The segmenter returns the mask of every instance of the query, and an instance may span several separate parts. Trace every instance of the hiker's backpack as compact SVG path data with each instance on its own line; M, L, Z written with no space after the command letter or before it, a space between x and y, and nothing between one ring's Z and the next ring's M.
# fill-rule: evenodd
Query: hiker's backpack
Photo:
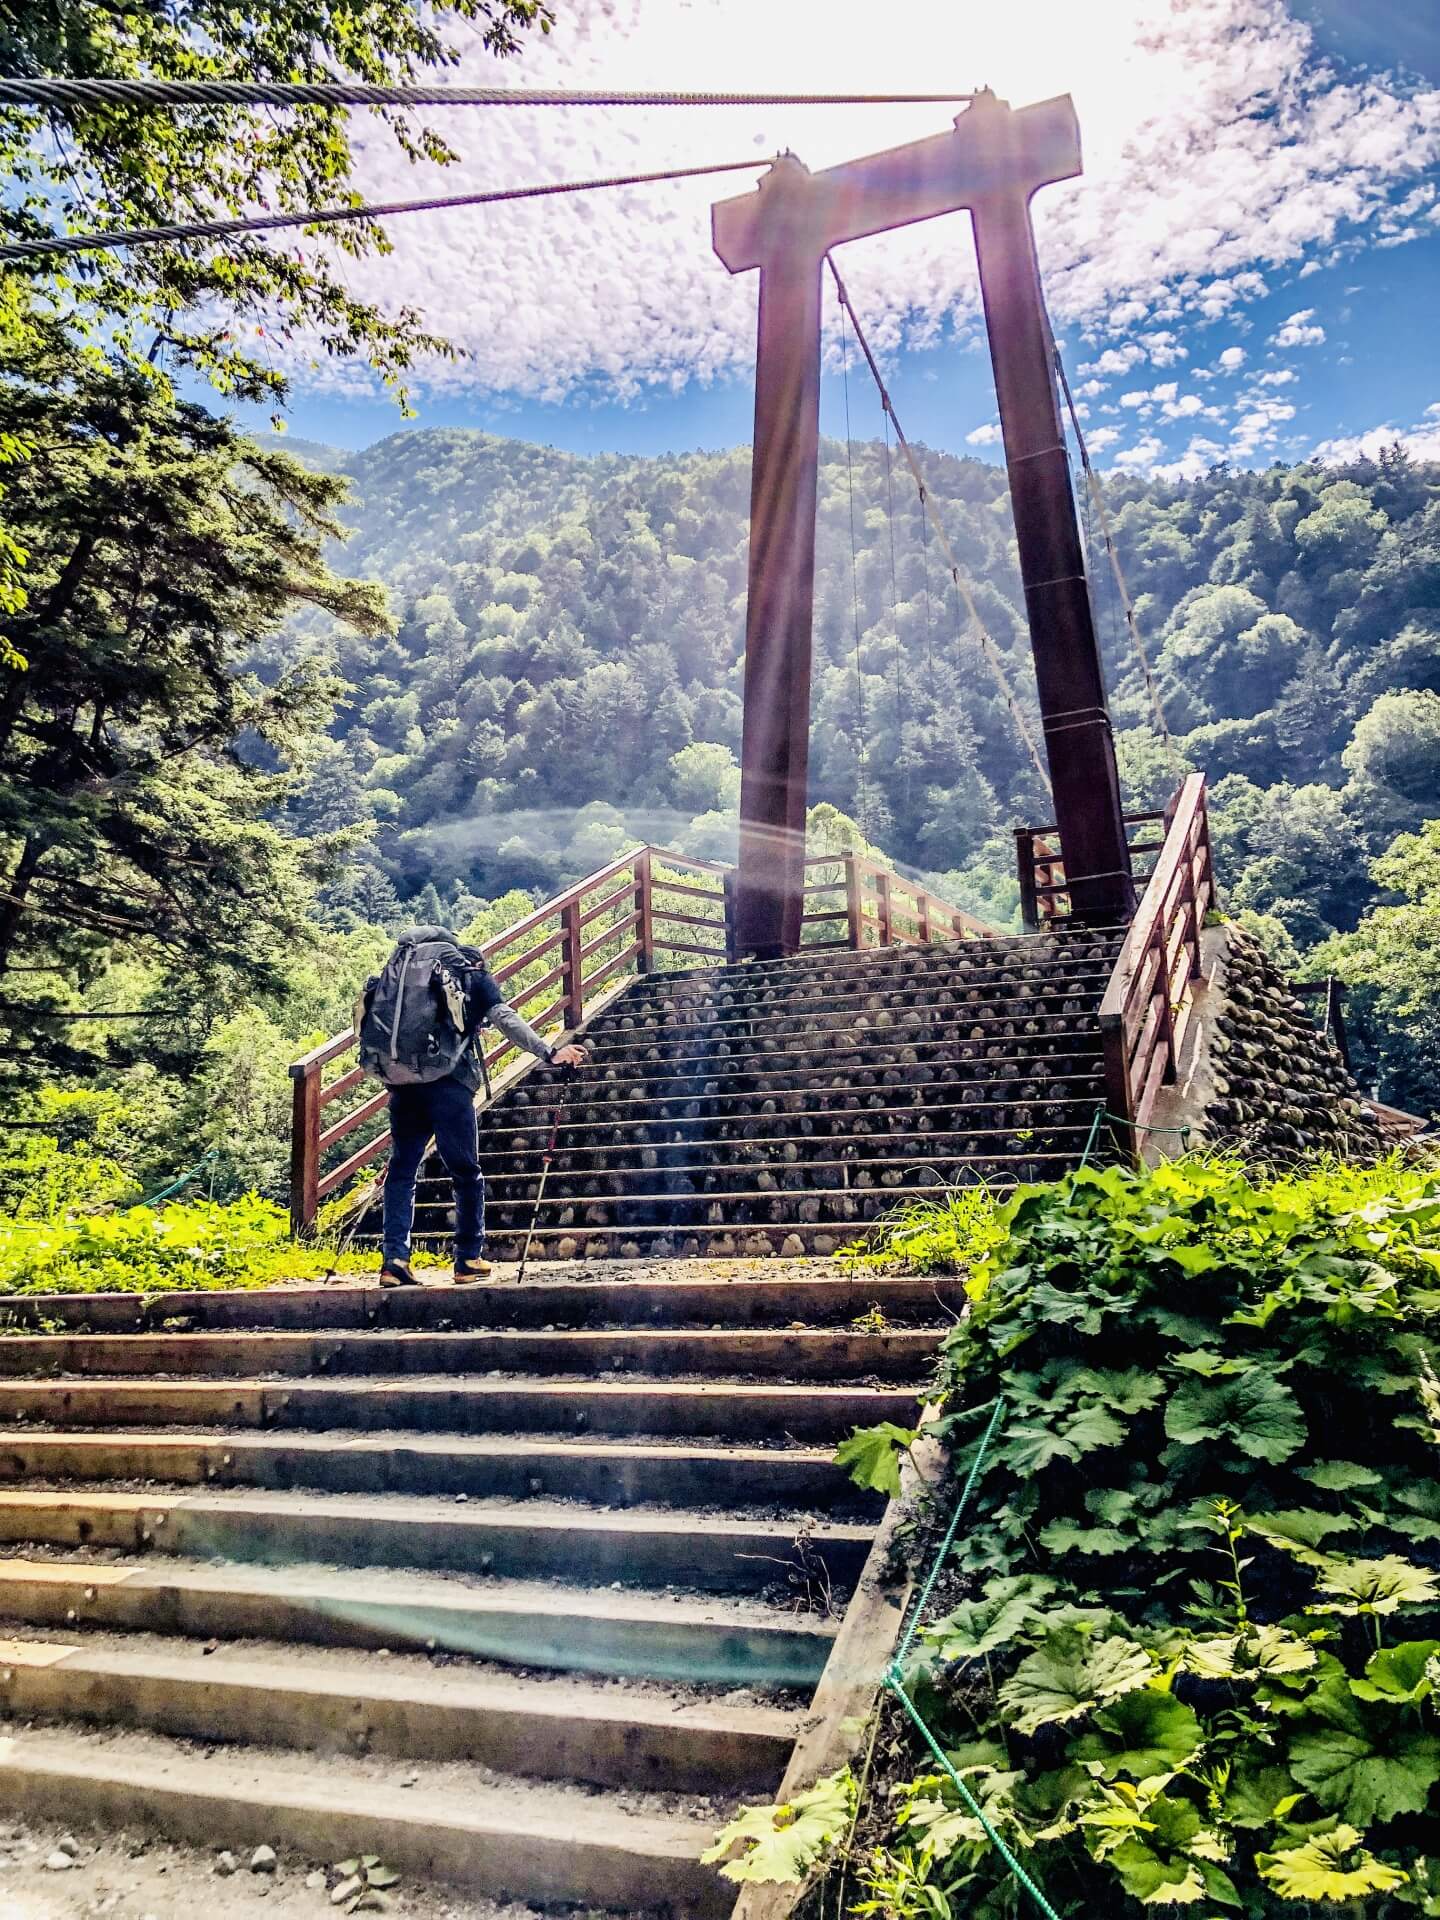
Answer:
M361 1067L390 1087L437 1081L455 1072L475 1038L467 1029L464 972L469 965L452 932L437 926L418 926L401 936L381 973L368 985L357 1009Z

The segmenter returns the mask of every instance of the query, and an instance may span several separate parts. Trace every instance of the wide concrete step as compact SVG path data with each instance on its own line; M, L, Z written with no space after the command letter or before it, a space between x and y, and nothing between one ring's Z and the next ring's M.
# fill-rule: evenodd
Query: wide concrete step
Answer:
M779 1784L800 1718L795 1708L582 1684L578 1679L502 1676L464 1665L436 1667L425 1655L400 1655L383 1661L277 1643L207 1652L199 1646L154 1635L120 1636L88 1632L78 1639L42 1638L31 1629L22 1637L0 1638L0 1713L19 1718L48 1717L212 1742L217 1738L324 1754L390 1755L413 1761L461 1762L523 1777L661 1792L769 1793Z
M243 1563L327 1562L344 1565L440 1568L475 1574L619 1581L625 1586L683 1582L698 1590L756 1592L776 1584L808 1560L823 1568L835 1588L848 1587L857 1577L872 1536L872 1526L807 1519L804 1548L797 1544L797 1522L640 1510L604 1513L537 1499L511 1504L495 1501L463 1507L417 1496L296 1495L245 1489L201 1496L155 1490L143 1494L0 1488L0 1542L228 1558Z
M758 1435L785 1435L798 1442L839 1442L854 1426L914 1420L919 1387L744 1385L717 1382L528 1380L265 1381L251 1380L0 1382L0 1423L33 1423L91 1431L159 1425L267 1430L412 1430L451 1433L549 1433L711 1436L749 1440Z
M404 1328L443 1331L521 1327L724 1326L734 1329L763 1326L843 1327L877 1303L892 1323L930 1322L965 1305L964 1285L956 1278L860 1273L832 1262L780 1263L758 1280L742 1265L718 1266L703 1277L676 1280L642 1272L621 1281L563 1277L516 1286L512 1279L454 1287L437 1278L415 1289L381 1290L375 1278L324 1286L138 1294L19 1295L6 1300L4 1314L11 1325L119 1333L177 1328L188 1331Z
M831 1381L861 1377L910 1381L922 1375L938 1341L934 1330L902 1329L870 1332L752 1329L644 1330L316 1333L289 1332L35 1335L0 1342L0 1377L206 1376L216 1378L339 1376L372 1378L411 1375L541 1374L589 1377L600 1373Z
M282 1438L238 1433L179 1434L124 1430L97 1434L35 1433L13 1428L0 1436L0 1484L131 1481L217 1487L308 1488L334 1492L428 1494L521 1500L539 1496L580 1500L597 1506L780 1507L876 1514L882 1502L859 1489L834 1465L831 1448L540 1441L520 1436L457 1437L414 1434L295 1433Z
M204 1641L272 1639L305 1645L459 1654L527 1669L655 1679L703 1687L813 1690L829 1653L836 1623L822 1608L804 1612L747 1595L662 1594L488 1576L479 1582L431 1570L266 1567L177 1559L99 1560L83 1552L70 1557L0 1559L0 1620L64 1635L79 1629L161 1633Z
M463 1767L421 1767L414 1791L397 1793L399 1771L394 1761L333 1758L319 1769L311 1756L264 1750L217 1753L198 1766L193 1748L151 1733L81 1733L69 1728L34 1728L16 1734L0 1745L0 1803L23 1817L157 1832L212 1848L220 1834L238 1851L264 1842L322 1862L371 1851L405 1874L467 1886L490 1897L658 1912L700 1920L723 1920L733 1905L734 1887L697 1862L715 1823L672 1812L630 1812L609 1795L595 1797L567 1785L484 1780Z

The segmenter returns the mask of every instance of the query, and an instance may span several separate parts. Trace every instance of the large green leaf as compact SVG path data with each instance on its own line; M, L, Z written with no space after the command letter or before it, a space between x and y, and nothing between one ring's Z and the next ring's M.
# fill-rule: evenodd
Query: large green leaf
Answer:
M724 1827L701 1857L704 1863L726 1862L719 1868L723 1876L737 1883L794 1884L803 1881L807 1873L849 1828L855 1809L856 1783L847 1767L783 1804L745 1808ZM737 1859L726 1859L737 1845L746 1849Z
M1351 1461L1338 1460L1316 1463L1311 1466L1298 1468L1299 1475L1323 1490L1340 1492L1383 1484L1384 1476L1375 1470Z
M1132 1536L1114 1527L1090 1527L1065 1519L1049 1522L1038 1534L1039 1543L1051 1554L1074 1552L1091 1555L1109 1556L1123 1551L1134 1543Z
M1351 1681L1352 1692L1362 1700L1415 1704L1428 1697L1434 1691L1436 1656L1440 1651L1440 1640L1422 1640L1400 1643L1377 1651L1368 1662L1363 1676Z
M1362 1835L1353 1826L1341 1825L1329 1834L1318 1836L1284 1852L1257 1855L1257 1868L1262 1878L1286 1900L1329 1903L1361 1899L1368 1894L1392 1890L1406 1883L1407 1874L1383 1863L1361 1845Z
M948 1662L979 1657L1009 1643L1029 1623L1038 1618L1041 1605L1057 1590L1055 1581L1039 1576L1022 1576L989 1581L979 1599L961 1602L944 1618L922 1631L921 1638L935 1649L941 1659Z
M1109 1412L1099 1405L1081 1406L1056 1416L1051 1424L1032 1421L1014 1423L1007 1429L1004 1443L996 1449L996 1457L1022 1476L1038 1473L1058 1461L1073 1462L1092 1450L1119 1445L1125 1437L1125 1427Z
M1203 1742L1203 1731L1196 1713L1172 1694L1147 1688L1129 1692L1095 1714L1092 1728L1071 1746L1071 1757L1084 1763L1099 1763L1106 1779L1124 1777L1138 1782L1178 1771L1196 1757Z
M1391 1554L1377 1559L1336 1560L1328 1562L1317 1583L1320 1592L1336 1596L1332 1601L1317 1604L1316 1610L1348 1616L1393 1614L1405 1605L1428 1605L1440 1598L1440 1576Z
M1276 1625L1264 1624L1233 1635L1198 1638L1186 1644L1180 1657L1185 1670L1203 1678L1228 1679L1300 1672L1315 1667L1318 1655L1314 1646L1300 1636Z
M1226 1786L1223 1805L1226 1820L1235 1826L1243 1828L1270 1827L1281 1808L1290 1806L1301 1796L1288 1770L1281 1765L1259 1765L1251 1763L1238 1765L1231 1774Z
M1356 1531L1358 1524L1352 1516L1331 1514L1320 1509L1274 1510L1256 1517L1252 1523L1252 1530L1277 1543L1285 1541L1312 1548L1317 1547L1331 1535Z
M837 1447L834 1463L845 1469L857 1485L893 1496L900 1494L899 1466L901 1455L915 1443L918 1432L887 1421L872 1427L857 1429Z
M1346 1681L1330 1678L1307 1699L1290 1742L1289 1764L1296 1781L1310 1792L1323 1810L1369 1825L1407 1813L1421 1813L1440 1774L1440 1737L1418 1726L1412 1713L1389 1705L1373 1704L1356 1699Z
M1290 1457L1304 1441L1307 1429L1298 1402L1289 1388L1255 1368L1241 1376L1210 1381L1190 1378L1177 1385L1165 1407L1166 1437L1182 1445L1196 1446L1207 1440L1222 1440L1247 1456L1276 1464Z
M1043 1725L1072 1721L1101 1705L1145 1684L1155 1668L1146 1649L1116 1635L1092 1642L1078 1628L1050 1634L1038 1650L1027 1657L1000 1690L1000 1700L1017 1732L1030 1735Z

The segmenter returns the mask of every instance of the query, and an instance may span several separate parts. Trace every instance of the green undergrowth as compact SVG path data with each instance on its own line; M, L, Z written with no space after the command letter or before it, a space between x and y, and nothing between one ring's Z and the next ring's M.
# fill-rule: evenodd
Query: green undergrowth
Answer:
M102 1292L146 1293L263 1286L323 1277L336 1265L334 1234L308 1246L291 1241L287 1215L280 1206L252 1194L224 1203L198 1196L194 1187L154 1206L142 1204L139 1185L116 1162L83 1146L64 1151L54 1137L34 1133L11 1141L0 1156L0 1295ZM349 1250L343 1259L346 1272L378 1268L378 1252Z
M1000 1197L969 1193L893 1226L884 1257L965 1269L971 1311L945 1338L938 1375L939 1413L956 1491L980 1458L969 1506L904 1668L903 1681L970 1796L1064 1920L1183 1907L1206 1920L1328 1911L1383 1920L1440 1913L1440 1445L1440 1170L1391 1162L1364 1170L1329 1164L1273 1178L1222 1160L1183 1159L1140 1174L1114 1167ZM770 1813L775 1837L805 1821L804 1861L769 1840L764 1816L722 1839L732 1878L796 1876L829 1859L806 1914L1010 1920L1046 1910L1016 1879L973 1809L918 1740L882 1743L853 1800L839 1775L821 1804ZM861 1483L885 1485L911 1435L895 1428L854 1437L841 1454Z

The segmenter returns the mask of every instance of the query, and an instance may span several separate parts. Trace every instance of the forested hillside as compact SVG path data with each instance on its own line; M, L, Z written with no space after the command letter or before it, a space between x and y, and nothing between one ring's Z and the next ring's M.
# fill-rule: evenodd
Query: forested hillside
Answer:
M352 540L338 564L386 583L401 623L393 636L347 635L335 652L348 693L293 818L305 833L367 820L372 838L328 901L372 920L418 894L464 916L474 897L548 885L605 856L632 833L726 856L733 846L749 487L747 450L656 459L580 458L466 431L400 433L356 456L298 450L352 480ZM1112 478L1108 494L1117 540L1174 738L1174 757L1163 745L1102 551L1091 554L1100 623L1130 802L1160 802L1180 765L1204 767L1212 778L1227 904L1256 916L1281 955L1370 978L1377 927L1332 947L1424 862L1398 856L1378 886L1370 862L1440 809L1440 470L1396 456L1351 467L1216 471L1186 486ZM1048 804L937 552L904 467L875 445L822 448L811 789L852 816L899 861L937 875L963 904L1001 918L1015 911L1011 824L1044 819ZM928 479L1019 698L1033 712L1033 691L1003 469L921 451ZM1394 1098L1435 1098L1435 1034L1416 1007L1409 1044L1388 1046L1387 1079ZM285 649L322 643L289 632Z
M0 911L0 1055L45 1165L52 1137L107 1162L113 1191L152 1189L197 1162L218 1193L284 1190L290 1058L347 1020L353 991L405 919L445 917L479 937L638 837L728 858L736 837L749 451L589 460L467 431L402 432L355 456L295 442L258 450L137 380L68 366L62 385L7 388L1 425L46 449L13 499L30 557L31 609L0 618L0 635L28 661L9 676L0 829L10 877ZM1091 562L1129 802L1157 804L1186 764L1211 773L1222 889L1291 970L1345 976L1365 1071L1392 1101L1440 1108L1440 472L1393 457L1376 464L1213 473L1183 487L1113 478L1107 496L1175 744L1161 740L1102 553ZM900 466L879 445L825 444L821 489L811 787L897 862L999 924L1016 913L1011 825L1046 819L1048 802ZM1003 469L921 451L928 478L1017 696L1037 726Z

